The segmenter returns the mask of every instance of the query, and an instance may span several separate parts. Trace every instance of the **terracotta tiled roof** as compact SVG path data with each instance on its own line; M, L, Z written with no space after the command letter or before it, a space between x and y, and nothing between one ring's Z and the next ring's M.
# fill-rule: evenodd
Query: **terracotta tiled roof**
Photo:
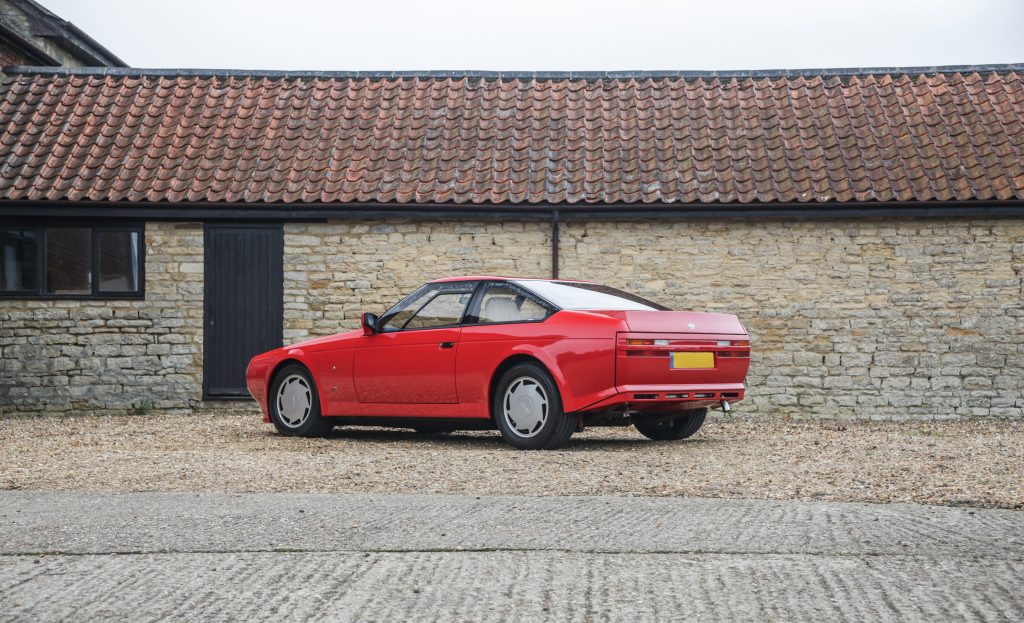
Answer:
M580 204L1024 200L1024 73L1014 66L1001 71L940 71L936 73L719 77L670 76L573 77L282 75L150 74L137 70L100 74L15 74L0 97L0 199L29 200L214 202Z

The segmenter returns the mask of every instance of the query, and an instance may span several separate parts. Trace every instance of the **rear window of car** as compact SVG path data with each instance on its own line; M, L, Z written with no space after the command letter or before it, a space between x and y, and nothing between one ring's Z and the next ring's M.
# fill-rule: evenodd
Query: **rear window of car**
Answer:
M561 281L530 280L528 281L513 281L518 285L531 291L562 309L571 310L619 311L645 310L654 311L665 311L670 309L657 303L612 287L593 283Z

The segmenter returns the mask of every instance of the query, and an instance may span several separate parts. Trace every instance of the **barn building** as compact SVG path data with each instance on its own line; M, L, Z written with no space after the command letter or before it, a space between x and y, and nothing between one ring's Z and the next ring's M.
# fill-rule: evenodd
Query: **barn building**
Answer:
M117 413L256 406L245 399L243 371L250 355L286 343L355 328L362 310L379 312L426 280L454 274L552 275L601 281L677 308L735 313L753 335L748 398L737 411L796 417L887 418L1022 417L1024 405L1024 65L845 71L588 73L302 73L5 66L0 108L0 413Z
M125 67L124 62L75 25L61 18L33 0L0 0L0 66L19 66L84 67Z

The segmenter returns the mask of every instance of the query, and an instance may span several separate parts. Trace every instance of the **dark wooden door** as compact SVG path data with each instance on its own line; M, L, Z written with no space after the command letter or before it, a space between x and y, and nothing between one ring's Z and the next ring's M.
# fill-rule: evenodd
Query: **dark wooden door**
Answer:
M206 398L248 398L244 370L253 355L282 346L283 314L283 234L281 225L224 225L208 224L205 229L205 270L204 393Z

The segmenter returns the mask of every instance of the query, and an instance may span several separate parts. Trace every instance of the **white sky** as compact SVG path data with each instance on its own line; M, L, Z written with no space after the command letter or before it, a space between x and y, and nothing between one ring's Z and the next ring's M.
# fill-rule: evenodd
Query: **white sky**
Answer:
M39 0L42 4L78 26L132 66L163 67L311 70L682 70L897 66L1024 62L1024 0L545 0L401 0L397 1L257 0Z

